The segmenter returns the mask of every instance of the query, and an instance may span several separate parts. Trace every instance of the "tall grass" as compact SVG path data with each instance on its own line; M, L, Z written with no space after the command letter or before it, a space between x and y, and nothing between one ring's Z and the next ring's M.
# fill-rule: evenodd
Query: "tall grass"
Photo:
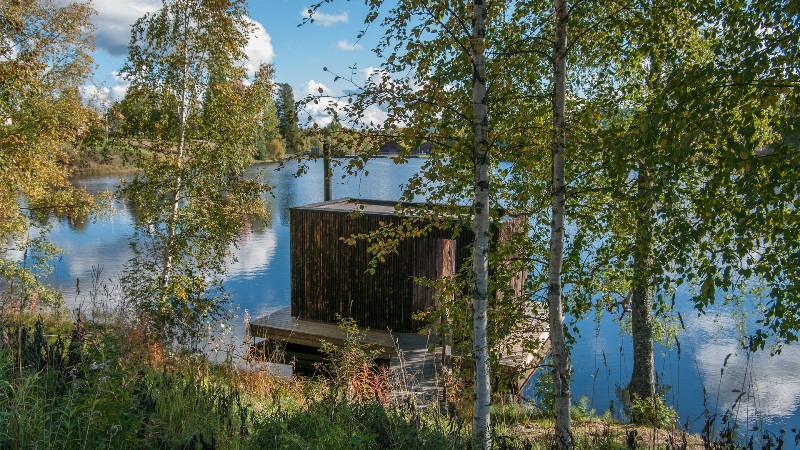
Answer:
M52 317L0 317L0 448L103 449L153 448L158 449L469 449L471 398L469 384L453 375L440 396L426 403L393 398L384 370L374 365L370 352L354 340L341 348L328 347L330 360L321 376L288 378L265 371L263 361L248 365L213 364L201 355L163 346L146 335L144 326L129 318L103 316L102 322L79 319L69 325ZM555 442L550 413L539 405L512 403L496 405L492 411L495 449L550 449ZM630 429L611 420L598 420L585 404L575 422L586 430L575 436L577 448L639 448L691 448L684 437L642 439L647 430Z
M266 448L415 448L438 449L464 448L466 435L458 419L449 420L434 409L401 408L388 402L337 395L336 381L324 378L284 379L265 372L249 372L211 364L203 356L170 352L137 333L135 324L105 324L77 321L66 336L47 327L41 318L33 326L21 321L5 321L0 324L0 448L29 448L78 449L91 448L229 449Z

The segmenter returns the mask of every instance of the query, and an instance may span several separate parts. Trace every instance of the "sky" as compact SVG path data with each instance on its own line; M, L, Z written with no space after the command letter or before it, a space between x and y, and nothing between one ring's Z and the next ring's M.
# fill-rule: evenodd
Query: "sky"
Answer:
M352 74L353 80L360 83L373 72L379 61L371 50L382 33L375 25L360 41L356 38L363 29L367 8L361 0L337 0L327 4L315 15L313 23L302 24L310 3L296 0L249 0L250 18L254 23L256 31L245 51L249 58L248 66L252 69L262 62L274 64L276 82L291 84L297 101L311 93L318 94L320 88L331 97L328 102L336 101L332 98L354 88L346 79ZM84 91L87 96L107 97L114 101L123 98L126 87L125 81L118 73L127 55L127 45L130 39L130 26L140 17L159 8L161 0L93 0L92 4L97 12L92 21L96 28L95 51L93 55L97 65L92 82L87 84ZM301 115L302 120L310 115L322 126L331 120L323 111L326 100L317 105L310 105ZM380 120L382 112L376 109L366 113ZM334 83L334 74L346 77Z

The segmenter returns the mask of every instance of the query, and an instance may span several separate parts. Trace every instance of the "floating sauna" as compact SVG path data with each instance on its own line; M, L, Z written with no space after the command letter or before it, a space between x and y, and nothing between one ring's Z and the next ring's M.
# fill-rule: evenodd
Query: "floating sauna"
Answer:
M287 356L295 359L296 367L307 366L322 360L318 350L322 340L341 346L346 338L336 324L340 316L353 319L364 331L364 341L379 351L379 359L391 360L391 371L400 366L419 374L421 385L434 384L439 378L433 374L448 362L427 350L436 343L417 333L426 323L414 319L415 313L435 307L436 290L416 283L414 279L420 277L434 280L454 273L470 262L474 234L468 226L432 227L424 235L399 239L396 248L370 271L370 260L374 257L368 250L370 243L365 239L356 239L352 244L345 241L355 235L367 235L389 227L397 228L409 217L421 217L412 211L425 211L425 204L401 204L402 213L396 209L397 202L345 198L290 208L291 306L250 322L251 335L283 346ZM500 362L501 366L512 371L520 390L545 350L548 336L545 323L531 322L527 333L542 344L537 355L524 351L518 345L507 351ZM526 216L503 215L492 228L492 240L505 240L521 229ZM525 273L521 272L511 280L511 287L520 293L525 281ZM397 349L406 356L398 360ZM440 222L450 219L439 217Z
M413 279L421 277L433 280L458 272L463 264L468 264L474 235L469 228L430 229L426 235L399 240L395 252L386 255L385 261L376 263L374 273L369 272L372 255L368 250L368 239L356 239L354 245L344 241L352 236L374 233L383 227L399 227L404 219L395 208L397 202L345 199L307 205L290 209L291 269L291 313L293 317L332 323L339 317L352 317L361 327L398 332L417 332L426 323L413 319L415 313L434 307L435 290L416 283ZM508 231L518 228L523 217L506 215L500 221L499 239L509 235ZM404 204L411 211L425 206L421 204ZM521 288L525 280L522 273L515 282Z

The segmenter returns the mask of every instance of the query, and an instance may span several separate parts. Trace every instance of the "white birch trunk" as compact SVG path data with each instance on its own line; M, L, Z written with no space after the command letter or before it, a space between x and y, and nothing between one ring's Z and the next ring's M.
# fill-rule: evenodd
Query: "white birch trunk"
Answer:
M177 174L172 192L171 201L171 209L167 224L168 228L164 249L164 262L161 279L162 285L162 289L166 289L168 285L172 270L172 249L177 226L177 222L180 199L180 195L182 188L182 182L181 171L185 146L185 137L187 117L189 105L189 44L186 38L187 32L184 36L184 56L180 103L179 107L178 138L176 158ZM185 17L184 29L188 29L189 25L189 17L188 13L184 13Z
M475 237L472 259L474 279L472 300L473 318L473 358L475 365L474 407L472 440L474 449L491 449L490 417L491 389L487 332L489 237L490 220L489 212L488 128L485 53L485 29L486 9L485 0L473 0L472 56L473 72L473 129L474 197L472 227Z
M553 130L552 159L552 205L551 238L550 242L547 297L549 308L550 334L553 356L553 370L552 374L554 394L555 420L555 430L558 449L568 449L573 447L573 443L570 422L571 395L570 390L570 372L569 357L564 334L563 315L562 275L566 193L565 172L565 158L566 144L564 115L565 111L567 32L566 22L568 9L566 0L555 0L554 4L556 20L555 28L554 57Z

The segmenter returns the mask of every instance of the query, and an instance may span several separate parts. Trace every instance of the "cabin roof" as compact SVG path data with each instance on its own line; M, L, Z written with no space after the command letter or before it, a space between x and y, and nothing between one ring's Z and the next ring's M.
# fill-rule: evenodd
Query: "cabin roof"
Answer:
M292 208L294 210L310 210L331 211L348 213L357 212L366 214L387 215L397 215L398 211L395 208L398 202L377 200L363 199L342 198L335 200L305 205Z
M427 203L415 203L368 199L341 198L334 200L304 205L290 208L291 210L314 211L322 211L348 214L356 212L368 215L391 216L397 216L401 215L402 211L397 209L399 203L401 207L410 208L406 216L416 216L419 214L414 214L414 210L419 211L429 206ZM524 216L527 214L516 214L503 210L499 221L501 224L516 217Z

